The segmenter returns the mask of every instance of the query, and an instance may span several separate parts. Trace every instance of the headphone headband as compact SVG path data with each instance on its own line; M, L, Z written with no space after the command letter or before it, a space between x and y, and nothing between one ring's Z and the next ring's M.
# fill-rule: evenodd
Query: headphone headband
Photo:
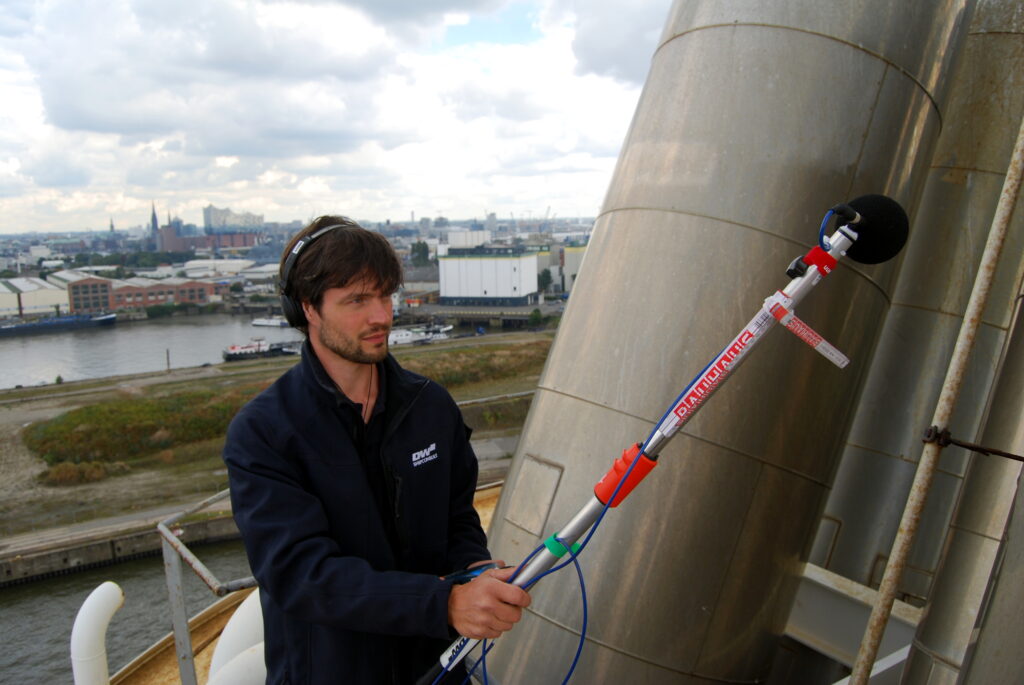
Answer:
M301 238L293 247L285 261L281 271L280 278L279 287L282 294L286 294L287 291L290 273L299 256L300 252L317 239L326 233L334 229L344 227L346 224L334 224L320 229L308 236Z
M317 230L313 233L298 240L288 255L281 270L279 285L281 300L282 310L289 324L294 327L306 326L307 321L302 309L301 303L293 299L288 293L288 287L290 274L301 252L312 243L323 235L332 230L345 227L350 224L334 224Z

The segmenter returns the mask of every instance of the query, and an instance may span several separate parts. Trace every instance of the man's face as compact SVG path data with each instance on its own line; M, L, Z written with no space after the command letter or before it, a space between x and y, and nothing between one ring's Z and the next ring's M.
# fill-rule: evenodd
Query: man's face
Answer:
M309 335L316 338L323 347L345 360L356 363L374 363L384 359L388 351L388 338L393 318L392 302L390 293L383 293L363 278L340 288L326 289L319 310L306 303L304 307L307 316Z

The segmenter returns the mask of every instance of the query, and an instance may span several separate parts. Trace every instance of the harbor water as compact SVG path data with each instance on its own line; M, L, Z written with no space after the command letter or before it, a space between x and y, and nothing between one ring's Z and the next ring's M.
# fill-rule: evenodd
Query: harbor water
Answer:
M223 349L230 345L248 343L252 338L261 337L272 343L302 340L302 334L291 328L256 327L251 325L252 317L245 315L212 314L186 317L175 317L133 322L119 322L112 326L0 339L0 366L3 370L0 389L54 383L58 376L64 381L81 380L196 366L221 362Z
M112 620L107 634L108 662L112 674L172 629L162 557L154 556L0 589L0 634L5 636L5 649L0 652L0 683L72 682L69 642L75 614L90 592L107 579L116 582L126 594L125 604ZM258 336L270 342L299 341L303 335L292 328L253 327L250 316L218 314L117 323L113 326L0 339L0 388L54 383L59 375L65 382L220 363L223 349L232 344L243 344ZM195 551L221 581L251 575L240 542L198 546ZM188 615L194 615L217 598L186 566L183 579Z
M70 636L76 613L90 592L106 580L115 581L125 593L125 603L112 620L107 632L108 663L111 675L156 641L171 631L171 620L162 557L158 554L140 559L0 589L0 632L4 637L5 649L0 650L0 683L71 683ZM241 543L237 541L196 546L193 550L220 580L225 581L251 575ZM217 599L207 587L184 565L183 582L188 616L194 615Z
M112 674L172 629L162 557L154 556L0 589L0 634L4 635L6 649L0 651L0 683L72 682L69 643L74 617L89 593L107 579L119 583L126 596L125 604L114 617L107 632L108 663ZM272 343L302 341L302 334L292 328L252 327L250 316L215 314L118 323L113 326L0 339L0 388L53 384L58 376L65 381L95 379L220 363L224 348L260 337ZM195 551L221 581L251 575L240 541L199 546ZM188 615L194 615L217 599L185 566L183 582Z

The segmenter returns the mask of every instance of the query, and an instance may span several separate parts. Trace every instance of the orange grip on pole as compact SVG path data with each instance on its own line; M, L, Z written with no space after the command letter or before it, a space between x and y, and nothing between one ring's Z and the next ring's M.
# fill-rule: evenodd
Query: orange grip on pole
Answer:
M632 463L640 451L640 444L636 444L623 451L622 456L614 462L611 468L595 486L594 491L595 495L602 503L607 504ZM657 465L657 461L649 458L646 454L642 454L628 477L619 489L610 506L615 507L625 499L639 482Z

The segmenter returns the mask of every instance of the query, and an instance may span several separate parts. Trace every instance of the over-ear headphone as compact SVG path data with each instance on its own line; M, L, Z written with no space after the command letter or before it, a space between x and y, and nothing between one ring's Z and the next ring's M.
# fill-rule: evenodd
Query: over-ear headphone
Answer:
M307 325L307 320L302 307L302 303L289 295L288 288L290 273L302 250L326 233L334 229L345 227L347 224L334 224L320 229L309 235L298 240L291 250L282 267L279 287L281 294L281 304L283 313L289 325L296 328Z

